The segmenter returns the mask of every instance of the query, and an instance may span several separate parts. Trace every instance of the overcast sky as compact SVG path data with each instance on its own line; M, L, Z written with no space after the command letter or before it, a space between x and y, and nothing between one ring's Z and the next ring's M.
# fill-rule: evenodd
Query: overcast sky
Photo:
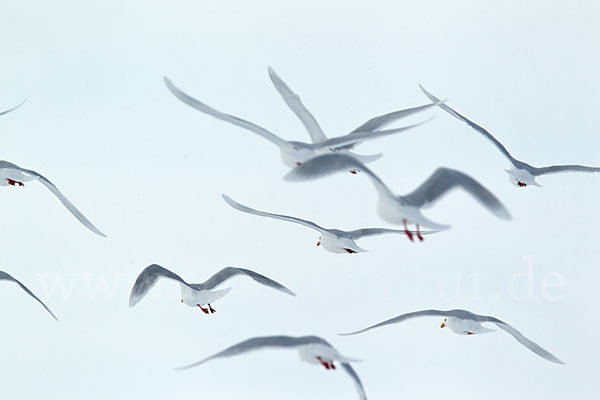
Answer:
M370 399L515 398L597 397L599 248L598 242L600 175L564 174L539 178L542 188L515 188L503 170L509 165L496 148L464 124L439 109L434 120L418 129L359 146L360 154L385 153L372 167L397 194L410 192L441 165L462 170L480 181L501 199L515 218L511 222L499 220L462 192L452 193L425 215L453 228L416 244L401 236L370 237L358 243L370 252L356 255L331 254L316 246L319 234L303 227L243 214L222 202L221 192L250 207L301 217L336 228L390 227L375 214L376 193L365 175L342 174L303 184L282 181L286 169L275 146L254 134L202 114L180 103L165 87L161 77L168 75L180 88L216 108L257 123L286 139L308 141L308 135L274 90L266 72L269 65L298 93L329 136L343 135L375 115L426 103L418 83L494 133L516 157L537 166L564 163L600 165L596 92L600 94L599 7L595 2L365 1L308 1L285 4L277 1L3 1L0 14L0 111L28 99L22 108L0 118L0 158L45 174L108 238L104 239L88 231L39 183L0 188L0 268L23 282L57 314L57 323L14 285L0 283L0 310L3 316L0 397L8 399L159 399L181 397L266 399L357 398L349 376L302 363L294 351L267 351L212 362L184 372L172 371L255 335L322 335L343 354L363 361L354 365ZM297 293L296 299L241 278L231 281L232 293L213 305L218 312L210 316L181 304L178 284L161 281L135 309L128 308L128 295L137 274L150 263L159 263L192 282L201 282L226 265L246 267L277 280ZM426 308L462 308L503 319L568 364L561 367L538 357L502 331L483 336L460 336L440 327L440 318L420 319L346 338L335 333L358 329L403 313Z

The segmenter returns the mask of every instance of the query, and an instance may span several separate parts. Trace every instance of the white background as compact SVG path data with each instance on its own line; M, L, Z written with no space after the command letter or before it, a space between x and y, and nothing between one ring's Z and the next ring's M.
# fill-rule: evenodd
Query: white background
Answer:
M266 399L357 398L349 376L300 363L294 351L267 351L214 362L183 372L172 371L256 334L322 335L344 354L364 360L355 365L370 399L464 397L557 399L572 394L580 398L596 398L599 320L597 315L599 175L565 174L539 178L543 188L517 188L508 183L503 155L474 131L442 111L427 126L359 147L360 154L385 153L372 167L398 194L410 192L440 165L460 169L482 182L504 202L515 218L511 223L497 219L459 191L426 213L433 220L454 225L452 229L415 244L400 236L369 238L358 243L371 251L357 255L330 254L315 246L318 234L302 227L239 213L222 202L221 192L255 208L307 218L325 226L346 229L385 225L375 214L375 192L365 176L344 174L308 183L285 183L281 178L286 172L275 146L252 133L201 114L179 102L166 90L161 77L167 74L179 87L220 110L251 120L290 140L308 140L308 135L271 86L266 69L270 64L304 101L330 137L345 134L373 116L425 103L419 83L495 134L516 157L537 166L561 163L600 164L596 96L600 91L597 17L600 7L592 2L504 1L347 2L209 1L2 1L0 16L0 110L29 98L24 107L0 119L0 158L38 171L55 183L109 238L98 237L79 224L41 184L32 181L23 188L4 187L0 192L0 267L30 287L59 316L57 323L14 285L0 284L1 339L0 396L7 399L157 399L181 397ZM299 297L286 296L241 278L231 282L232 293L214 305L218 312L211 316L181 304L177 283L161 281L135 309L128 308L129 291L138 273L151 262L160 264L197 283L228 264L254 269L290 287ZM462 308L503 319L566 362L562 367L539 358L504 332L466 338L441 329L439 318L421 319L351 337L335 336L407 312L427 308Z

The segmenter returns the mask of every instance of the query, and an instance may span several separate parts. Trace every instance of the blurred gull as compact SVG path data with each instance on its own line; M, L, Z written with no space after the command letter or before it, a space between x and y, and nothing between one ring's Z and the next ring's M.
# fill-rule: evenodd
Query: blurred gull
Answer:
M93 232L101 236L106 237L103 233L90 222L49 180L35 171L22 168L7 161L0 160L0 186L18 186L23 187L25 182L36 180L40 182L53 193L68 210L85 226Z
M340 362L343 369L350 375L354 382L361 400L367 399L363 386L358 376L349 363L359 361L342 355L330 344L322 338L315 336L292 337L288 336L268 336L264 337L255 337L239 343L228 348L221 352L190 365L177 369L180 370L191 368L217 358L228 357L267 348L297 349L301 360L313 364L322 365L328 370L336 370L335 361Z
M446 168L439 168L422 184L415 191L403 196L397 196L384 184L382 180L363 164L354 158L344 154L326 154L313 159L295 168L285 176L285 180L309 180L332 174L341 170L358 169L365 172L374 184L379 196L377 211L381 218L390 223L404 225L405 231L410 240L414 240L413 235L408 229L407 224L412 223L417 225L417 237L422 241L423 237L419 234L420 226L436 230L448 229L450 225L444 225L431 221L421 214L421 208L426 208L434 204L452 189L459 188L467 192L489 211L501 219L511 219L509 212L495 196L475 180L462 172Z
M359 247L355 241L364 237L374 236L386 234L405 234L405 230L400 230L380 228L366 228L349 231L345 231L337 229L330 229L324 228L312 222L298 218L284 215L274 214L253 209L236 202L228 196L223 194L224 200L232 207L240 211L260 216L278 219L306 226L315 230L321 234L317 246L322 245L325 250L334 253L348 253L353 254L368 251ZM411 234L420 235L435 233L435 231L427 232L416 232L412 231Z
M188 283L174 273L156 264L152 264L144 269L137 278L131 291L129 303L129 307L134 307L161 278L165 278L173 280L179 283L181 288L181 302L192 307L198 307L206 314L217 312L210 305L230 292L231 288L216 290L215 289L226 281L236 276L243 275L250 277L255 281L261 284L290 295L295 296L293 292L284 286L262 275L247 269L232 267L226 267L219 271L206 281L198 284ZM201 307L208 304L208 308Z
M458 119L463 121L481 134L496 146L500 151L508 160L510 164L510 170L505 170L509 175L509 179L515 186L522 187L526 187L527 185L540 186L535 178L542 175L569 172L600 172L600 168L578 165L557 165L545 167L535 167L514 158L503 145L492 135L487 130L471 121L445 104L441 103L438 105L450 114ZM419 85L426 96L433 101L439 100L426 90L420 85Z
M36 296L25 286L20 282L7 273L2 271L0 271L0 281L4 281L3 280L16 283L18 286L33 298L42 305L47 312L56 320L57 320L56 316L50 310L40 299Z
M423 124L428 121L394 129L373 132L372 130L356 131L351 134L318 141L314 143L308 143L296 141L286 141L273 133L253 123L219 111L210 107L180 90L166 76L164 80L168 88L179 100L197 110L256 133L279 147L284 164L292 168L320 154L334 151L351 154L346 149L367 140L372 140L405 131ZM402 116L412 115L438 105L438 102L402 111ZM380 157L379 155L371 156L363 156L353 155L362 158L365 162L372 161ZM388 120L382 117L381 123L372 123L373 126L386 125Z
M414 318L430 316L438 316L445 317L440 328L448 327L455 333L462 335L473 335L494 332L495 330L482 326L481 323L493 323L499 328L505 331L514 337L517 341L541 357L549 361L560 364L565 364L552 354L524 336L516 329L504 322L494 317L475 314L466 310L457 309L448 311L432 310L425 310L403 314L399 316L361 330L340 335L353 335L365 332L375 328L391 324L399 323L406 320Z

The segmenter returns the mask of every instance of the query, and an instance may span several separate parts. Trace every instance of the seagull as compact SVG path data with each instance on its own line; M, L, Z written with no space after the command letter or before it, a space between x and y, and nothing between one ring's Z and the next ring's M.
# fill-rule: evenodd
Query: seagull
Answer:
M11 112L22 106L26 101L26 99L19 104L18 105L11 108L7 110L2 111L0 112L0 116Z
M232 207L243 212L260 216L278 219L306 226L315 230L321 234L317 243L317 247L322 245L325 250L334 253L345 253L354 254L369 251L358 246L355 240L365 237L396 233L405 234L405 230L400 230L380 228L364 228L351 231L347 231L336 229L330 229L324 228L310 221L294 217L270 213L253 209L242 204L238 203L226 195L222 194L223 199ZM434 233L434 231L428 232L416 232L412 231L411 234L416 235L424 235Z
M458 309L446 311L436 310L426 310L407 313L355 332L339 334L345 336L359 334L378 327L401 322L409 319L430 316L436 316L445 317L440 328L449 327L454 333L462 335L471 335L495 332L495 330L482 326L481 323L493 323L499 328L505 331L514 337L520 343L541 357L549 361L560 364L565 364L552 354L524 336L517 330L508 324L494 317L475 314L466 310Z
M214 289L233 277L240 275L244 275L249 277L261 284L295 297L295 293L284 286L262 275L247 269L232 267L226 267L219 271L206 281L198 284L188 283L176 274L156 264L152 264L144 269L137 278L130 295L129 306L134 307L147 293L156 283L161 278L165 278L177 281L180 285L181 289L181 302L192 307L198 307L206 314L217 312L210 305L230 292L231 288L216 290ZM202 306L208 304L208 309Z
M27 288L27 287L7 273L2 271L0 271L0 280L4 280L16 283L17 285L33 298L42 305L49 314L57 321L58 321L56 317L44 303Z
M482 127L471 121L448 106L441 102L439 106L453 116L466 123L481 134L496 146L500 151L508 160L510 164L510 168L506 172L508 173L510 182L519 187L525 187L529 185L542 187L537 183L536 178L542 175L569 172L600 172L600 167L593 167L578 165L556 165L545 167L535 167L529 164L514 158L503 145L490 133ZM421 89L427 97L433 101L438 99L420 85Z
M7 161L0 160L0 186L17 186L21 187L25 186L24 182L35 180L37 180L47 187L74 216L85 226L93 232L103 237L107 236L93 225L49 180L40 174L32 170L25 169Z
M305 127L309 134L313 143L317 143L325 141L328 139L317 121L310 111L305 107L298 95L291 90L288 86L271 67L268 67L268 74L277 91L288 106L296 115ZM351 135L361 132L371 132L379 130L392 123L402 118L410 115L414 113L413 109L406 109L382 115L371 119L349 133ZM367 156L350 153L356 158L365 163L373 161L380 158L383 154L369 155ZM352 149L358 143L354 143L340 148L346 150Z
M387 222L398 225L403 224L406 234L410 240L414 241L413 234L408 229L407 224L412 223L416 225L417 234L422 226L436 230L448 229L451 225L445 225L434 222L422 215L421 209L431 206L450 190L457 188L464 190L473 197L483 206L499 218L507 220L511 219L510 213L494 195L471 177L459 171L446 168L439 168L422 184L415 191L403 196L397 196L385 185L381 179L361 162L350 156L342 154L325 154L311 160L293 169L285 175L285 179L292 181L313 179L331 174L340 170L359 169L367 174L373 183L379 195L377 210L380 217ZM423 241L422 235L416 234L419 240Z
M345 147L354 145L367 140L376 139L408 130L423 124L429 120L408 126L387 130L380 130L376 132L368 131L358 131L351 134L319 141L315 143L308 143L296 141L287 141L267 130L253 123L228 114L223 113L205 104L183 92L173 84L169 78L163 77L168 88L179 100L197 110L256 133L279 147L282 159L286 166L293 168L318 155L335 151L340 152L346 152ZM438 105L438 103L432 103L404 111L406 116L425 110ZM372 161L380 156L362 156L366 157L365 161Z
M349 363L360 361L358 360L349 358L342 355L330 344L322 338L315 336L303 336L299 337L283 336L267 336L263 337L255 337L239 343L196 363L177 369L182 370L191 368L217 358L228 357L266 348L284 348L297 349L301 360L312 364L321 365L328 370L336 370L334 362L339 361L343 369L350 375L353 380L361 400L367 399L363 386L358 376Z

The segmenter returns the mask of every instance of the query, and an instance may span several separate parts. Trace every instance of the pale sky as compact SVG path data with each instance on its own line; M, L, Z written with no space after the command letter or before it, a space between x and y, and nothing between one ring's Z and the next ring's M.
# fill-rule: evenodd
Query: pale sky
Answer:
M331 254L315 246L319 234L303 227L240 213L224 203L221 192L253 208L300 217L335 228L393 227L380 220L375 211L376 194L366 176L342 174L307 183L283 182L286 171L275 146L254 134L202 114L177 101L161 80L168 75L180 88L219 110L250 120L290 140L310 140L303 127L279 97L268 78L267 67L272 66L305 103L330 137L345 134L373 116L426 103L419 83L460 112L489 129L517 158L537 166L565 163L600 165L595 94L600 92L599 5L593 2L369 1L308 1L285 4L277 1L38 1L3 2L0 14L0 111L29 99L21 109L0 118L1 159L38 171L52 181L108 238L97 237L77 221L40 182L28 182L24 188L0 187L1 250L0 268L23 282L55 312L58 323L14 285L0 283L0 309L3 315L0 397L8 399L161 399L181 397L265 399L358 398L348 375L301 363L295 351L265 351L212 362L187 371L172 371L255 335L319 335L332 343L344 355L363 360L355 365L369 399L512 398L596 398L598 347L597 302L600 175L562 174L539 178L542 188L515 188L504 171L509 165L496 148L464 124L438 109L433 121L417 129L357 147L359 154L385 153L371 168L398 194L409 193L441 165L471 174L498 196L515 218L510 223L496 218L463 193L452 193L425 215L453 228L416 244L401 236L370 237L358 243L370 252L356 255ZM249 268L277 280L297 293L296 299L240 278L231 281L232 293L213 305L218 312L210 316L181 304L178 284L162 281L133 310L128 307L129 292L137 274L150 263L158 263L192 282L200 282L227 265ZM460 308L501 318L567 363L562 367L538 357L505 333L463 337L441 328L439 318L420 319L350 337L336 336L408 312L428 308Z

